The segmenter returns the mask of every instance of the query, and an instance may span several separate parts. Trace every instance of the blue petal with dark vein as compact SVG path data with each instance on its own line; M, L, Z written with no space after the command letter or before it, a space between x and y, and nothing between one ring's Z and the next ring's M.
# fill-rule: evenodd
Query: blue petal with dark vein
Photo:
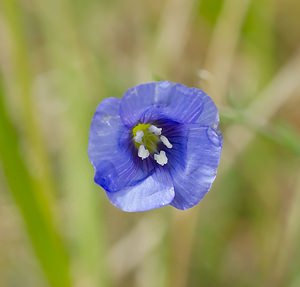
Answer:
M174 162L170 162L170 170L173 180L175 192L174 200L170 204L179 209L187 209L197 204L210 189L213 182L216 176L218 164L219 164L222 146L222 136L218 131L210 127L205 127L198 124L191 124L186 126L188 133L186 140L186 147L185 156L176 158L178 162L183 161L181 164Z
M144 211L161 207L170 204L174 197L174 189L172 181L169 172L161 167L157 167L152 174L151 174L146 178L135 185L130 187L125 188L119 191L111 193L107 192L107 195L110 201L117 207L124 211L133 212Z
M139 85L132 88L127 91L121 101L120 114L125 125L132 127L138 123L141 119L145 122L150 119L151 113L149 113L149 109L156 110L156 113L164 114L164 117L171 119L180 123L193 123L199 120L201 123L201 114L204 114L203 123L205 123L207 118L210 122L211 117L217 117L209 114L215 112L213 104L211 104L212 100L200 89L187 87L181 84L164 81L162 82L153 82ZM209 113L204 112L204 104L209 107ZM144 116L148 109L149 116Z
M120 118L119 111L120 100L115 98L107 98L98 106L91 125L88 151L89 157L95 169L95 182L109 192L115 192L127 186L131 186L148 176L149 170L140 168L136 161L136 160L131 149L130 132L127 127L124 126Z
M210 126L216 129L218 127L219 121L219 115L218 110L212 99L207 95L203 97L203 107L202 111L200 115L195 122L203 126Z
M175 166L173 167L178 168L178 166L182 166L184 169L187 147L186 149L188 130L186 129L186 125L175 122L165 119L157 122L158 126L162 128L163 134L169 140L172 145L171 149L167 148L163 143L160 143L158 150L165 150L168 160L168 164L163 167L169 169L170 166Z

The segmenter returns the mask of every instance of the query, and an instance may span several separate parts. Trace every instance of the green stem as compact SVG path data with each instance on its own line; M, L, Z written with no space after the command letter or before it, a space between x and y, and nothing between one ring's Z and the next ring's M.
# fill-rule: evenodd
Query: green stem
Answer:
M22 157L19 144L20 140L6 110L4 100L4 93L0 81L0 134L5 136L1 137L0 146L0 158L9 190L23 218L27 231L32 243L33 248L37 256L51 286L60 287L66 287L71 286L69 275L69 267L67 255L53 223L53 218L50 217L50 210L48 205L40 201L40 191L37 187L35 180L31 175ZM47 215L45 213L46 209Z

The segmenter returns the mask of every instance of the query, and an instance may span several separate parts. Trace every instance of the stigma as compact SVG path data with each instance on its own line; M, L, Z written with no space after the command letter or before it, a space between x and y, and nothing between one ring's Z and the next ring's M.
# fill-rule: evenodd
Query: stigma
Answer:
M165 151L163 150L158 151L158 144L162 143L167 149L172 149L173 146L165 135L162 135L163 129L151 124L139 124L132 129L134 144L138 150L137 154L142 160L146 159L151 156L157 164L163 166L168 163L168 159ZM162 147L161 144L159 146Z

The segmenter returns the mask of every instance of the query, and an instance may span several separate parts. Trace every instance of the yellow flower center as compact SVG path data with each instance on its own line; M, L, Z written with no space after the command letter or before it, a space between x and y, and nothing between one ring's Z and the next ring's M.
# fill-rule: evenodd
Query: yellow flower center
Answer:
M157 145L160 140L159 135L154 133L151 130L152 125L150 124L145 124L141 123L137 125L132 129L132 133L135 140L134 141L135 146L138 150L141 145L142 145L151 153L157 152ZM139 135L141 135L141 140L139 140Z

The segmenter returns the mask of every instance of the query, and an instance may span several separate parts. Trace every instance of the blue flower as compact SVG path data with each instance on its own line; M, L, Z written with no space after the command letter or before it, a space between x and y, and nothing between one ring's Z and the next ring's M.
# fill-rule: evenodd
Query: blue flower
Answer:
M211 98L200 89L187 87L181 84L165 81L141 84L130 89L126 92L122 99L112 98L105 99L97 108L91 124L88 151L89 157L95 169L95 182L103 188L112 204L125 211L143 211L161 207L169 204L178 209L187 209L197 204L209 190L215 178L222 147L222 137L218 129L219 118L217 109Z

